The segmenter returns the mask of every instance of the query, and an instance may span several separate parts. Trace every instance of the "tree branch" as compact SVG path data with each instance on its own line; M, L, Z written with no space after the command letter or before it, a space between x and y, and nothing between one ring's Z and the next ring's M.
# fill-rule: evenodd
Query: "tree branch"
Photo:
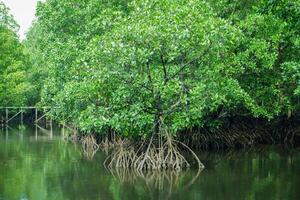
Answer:
M168 81L173 79L174 78L182 71L190 64L198 59L202 57L207 53L211 46L211 43L210 43L207 49L199 55L194 59L186 63L182 66L181 67L177 72L170 77L168 77Z
M168 81L168 79L166 65L165 61L162 54L161 54L160 58L162 63L164 75L164 85L166 85Z

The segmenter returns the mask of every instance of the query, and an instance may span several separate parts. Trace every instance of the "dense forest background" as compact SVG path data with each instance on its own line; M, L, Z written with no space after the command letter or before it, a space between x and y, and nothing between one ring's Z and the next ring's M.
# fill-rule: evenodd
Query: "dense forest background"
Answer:
M18 27L3 3L0 4L0 106L32 105L57 107L52 113L58 122L73 124L84 133L106 133L112 130L126 137L146 137L153 133L159 133L162 127L166 127L170 133L175 134L200 127L211 129L219 127L236 117L274 121L280 119L294 119L299 116L300 100L300 0L179 0L113 0L109 1L89 0L48 0L43 3L39 3L36 14L37 18L27 35L26 40L20 42L16 34Z

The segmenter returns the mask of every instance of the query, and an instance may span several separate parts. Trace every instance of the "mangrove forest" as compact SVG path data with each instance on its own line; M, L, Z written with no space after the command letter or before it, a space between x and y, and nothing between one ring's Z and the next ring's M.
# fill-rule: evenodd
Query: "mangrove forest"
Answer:
M20 27L7 5L0 0L0 125L4 134L0 138L0 200L29 199L229 199L298 199L300 153L300 0L77 0L50 0L36 1L35 17L23 40L17 34ZM14 166L10 160L15 157L22 168L18 172L5 166ZM13 176L20 181L15 197L10 190L19 184L10 181ZM38 129L31 129L34 121L44 135L39 137ZM241 192L234 195L234 189L227 185L235 185ZM32 174L33 183L28 182L26 175ZM37 124L45 119L46 129ZM21 114L22 126L15 119ZM41 188L39 177L45 177L44 181ZM245 181L245 187L239 185L238 180ZM238 174L226 173L228 169ZM104 175L100 171L110 172ZM220 188L213 184L222 184ZM51 131L46 130L51 124Z

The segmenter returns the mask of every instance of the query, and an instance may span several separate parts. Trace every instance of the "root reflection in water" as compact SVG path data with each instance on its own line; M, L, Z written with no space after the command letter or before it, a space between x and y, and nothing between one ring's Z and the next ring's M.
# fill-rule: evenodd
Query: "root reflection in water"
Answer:
M145 188L147 193L153 195L158 195L162 199L171 199L172 195L175 195L177 192L188 189L199 177L203 168L196 171L190 169L178 171L179 170L136 170L128 168L106 168L111 175L119 182L123 184L139 185L139 187ZM155 196L152 197L155 199Z
M98 145L96 140L93 135L88 135L86 136L81 138L81 141L83 153L84 156L89 159L93 159L93 158L95 154L98 150L99 149L99 145Z

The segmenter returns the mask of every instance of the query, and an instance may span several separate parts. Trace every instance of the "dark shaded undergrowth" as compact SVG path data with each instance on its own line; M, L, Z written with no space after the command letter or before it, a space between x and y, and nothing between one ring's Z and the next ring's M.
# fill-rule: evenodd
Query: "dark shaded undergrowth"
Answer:
M186 144L194 150L213 150L233 148L245 148L261 144L282 144L290 146L299 146L300 142L300 120L299 116L294 116L290 118L284 117L270 121L262 119L253 119L242 117L235 117L227 119L225 123L217 128L212 128L207 127L199 128L193 128L189 130L183 131L178 136L179 140Z

